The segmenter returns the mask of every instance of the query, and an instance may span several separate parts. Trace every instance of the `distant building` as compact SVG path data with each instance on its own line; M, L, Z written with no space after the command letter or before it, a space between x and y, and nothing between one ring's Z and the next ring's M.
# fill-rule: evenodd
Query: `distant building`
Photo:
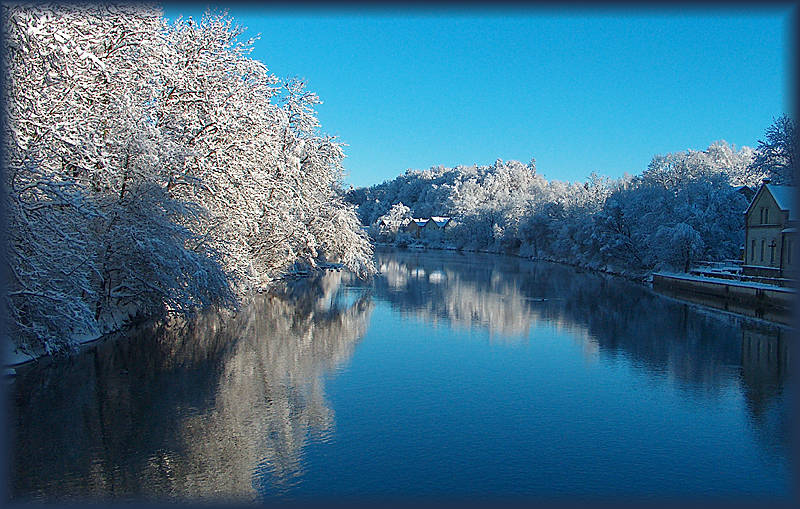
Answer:
M449 217L432 216L426 224L425 228L435 230L442 230L446 228L450 221Z
M381 218L374 225L381 234L392 235L396 235L400 231L404 231L408 223L411 222L411 219L403 219L397 220Z
M417 238L427 234L423 233L428 231L430 235L435 232L440 232L444 230L450 222L451 218L438 216L434 216L430 218L414 218L405 226L405 231L413 235Z
M764 179L745 212L745 238L743 271L746 275L794 278L797 272L797 256L796 252L798 217L794 201L796 187L770 184L770 179Z
M421 218L413 218L406 226L404 230L419 239L422 229L426 227L424 226L428 223L429 219Z
M425 225L425 231L431 234L435 234L443 231L447 226L450 221L450 217L446 217L432 216Z
M756 191L745 185L734 187L734 191L739 193L743 195L748 201L748 202L752 201Z

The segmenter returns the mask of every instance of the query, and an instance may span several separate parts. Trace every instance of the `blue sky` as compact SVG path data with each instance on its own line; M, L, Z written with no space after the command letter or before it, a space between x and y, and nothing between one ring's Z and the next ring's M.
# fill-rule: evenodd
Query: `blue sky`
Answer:
M791 111L791 8L720 7L700 9L635 8L590 10L533 7L420 9L411 7L389 9L260 7L253 4L228 7L229 14L247 30L245 36L261 35L251 56L262 61L278 77L300 76L324 103L317 107L322 129L346 143L346 184L365 186L388 180L409 169L424 169L435 165L490 164L497 159L536 160L537 171L549 179L584 181L592 171L613 177L644 170L653 155L689 149L703 149L716 140L754 147L774 118ZM166 4L165 15L172 20L179 14L199 18L207 3Z

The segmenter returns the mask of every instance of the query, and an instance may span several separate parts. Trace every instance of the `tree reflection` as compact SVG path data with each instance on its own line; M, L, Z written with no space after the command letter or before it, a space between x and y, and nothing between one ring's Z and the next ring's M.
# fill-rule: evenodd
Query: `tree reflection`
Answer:
M433 322L445 320L455 328L481 326L493 333L505 335L507 340L527 341L529 329L541 321L568 330L589 358L624 356L637 366L656 376L666 376L679 382L679 388L692 397L717 397L732 384L741 386L752 419L765 440L785 446L787 442L785 405L780 404L786 384L790 345L787 340L789 329L761 321L702 308L666 298L640 285L600 274L583 272L567 266L494 255L401 251L377 251L376 259L381 275L376 281L376 297L387 300L400 311ZM431 274L443 274L434 280Z
M481 265L466 267L444 262L420 253L398 253L394 256L387 253L376 253L376 264L382 276L375 281L377 292L404 312L412 314L432 323L444 319L454 328L467 329L478 326L488 329L494 339L517 340L528 332L530 325L536 321L538 314L521 292L518 285L504 277L500 271L490 265Z
M234 317L211 312L180 328L174 324L141 326L133 338L101 343L66 361L21 370L15 384L12 496L20 498L116 499L125 498L197 498L257 499L259 489L275 493L290 486L302 473L302 451L310 438L325 440L334 425L334 416L324 395L324 377L348 361L358 340L364 335L373 305L368 292L359 293L350 303L344 287L350 275L330 271L320 278L288 284L275 292L255 298Z
M190 323L142 326L130 339L101 343L63 362L20 369L15 385L11 493L18 498L163 498L200 499L217 497L250 500L291 492L304 476L305 452L311 440L327 441L334 431L335 415L325 395L325 379L349 362L357 343L365 335L375 300L385 302L401 313L458 328L484 327L495 341L534 341L533 327L553 327L568 332L585 356L595 362L621 358L635 370L655 379L667 380L690 398L721 398L741 393L758 437L781 454L788 449L787 382L791 346L786 328L747 318L710 311L660 296L643 286L559 265L532 262L517 258L437 252L377 252L376 261L382 273L369 290L351 282L345 273L330 272L320 279L297 281L269 294L256 297L235 316L209 313Z

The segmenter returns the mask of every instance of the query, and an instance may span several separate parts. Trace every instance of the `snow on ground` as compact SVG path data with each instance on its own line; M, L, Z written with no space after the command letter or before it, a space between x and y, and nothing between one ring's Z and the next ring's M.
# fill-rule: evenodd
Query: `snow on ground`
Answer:
M23 352L13 345L10 338L3 342L2 351L2 362L3 376L7 377L16 375L15 366L21 365L36 359L36 356ZM102 334L96 333L94 334L87 334L74 337L72 341L76 344L85 344L97 340L102 337Z
M14 346L9 337L3 342L2 351L2 363L4 370L4 376L13 376L15 373L13 366L19 365L34 359L34 357L28 354L18 351Z

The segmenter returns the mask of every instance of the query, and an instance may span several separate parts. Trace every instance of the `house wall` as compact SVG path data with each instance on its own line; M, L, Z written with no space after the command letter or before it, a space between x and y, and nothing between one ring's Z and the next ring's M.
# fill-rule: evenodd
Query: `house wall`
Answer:
M430 219L423 229L423 235L432 242L441 241L443 233L443 228L438 225L435 221L431 220Z
M782 231L788 222L788 212L781 211L770 193L765 189L756 197L756 201L752 206L746 217L745 255L744 264L765 267L781 268L781 255L784 248ZM769 247L774 243L773 247Z
M785 233L784 232L782 242L783 277L796 278L798 274L798 264L797 233Z
M420 237L420 228L416 222L412 221L407 225L406 230L409 233L414 236L418 238Z
M406 231L418 238L423 237L436 239L440 236L447 226L447 224L443 227L438 225L434 220L428 220L421 226L413 221L406 226Z

